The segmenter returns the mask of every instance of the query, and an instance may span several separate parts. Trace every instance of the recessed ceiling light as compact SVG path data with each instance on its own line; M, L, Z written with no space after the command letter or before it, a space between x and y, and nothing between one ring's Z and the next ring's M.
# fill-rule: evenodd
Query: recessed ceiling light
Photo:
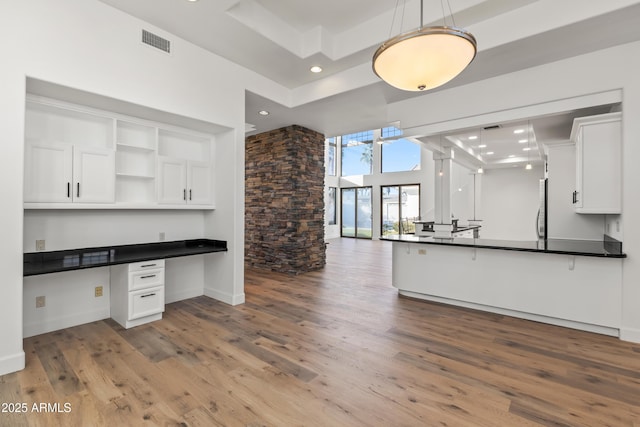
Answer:
M512 133L516 134L520 134L524 133L524 129L517 129Z
M469 136L468 139L471 140L475 140L479 137L475 135L471 135L473 136Z
M523 143L527 143L529 141L526 139L521 139L517 142L521 144Z
M529 151L532 149L530 147L527 147L523 148L523 151Z
M257 113L263 116L266 116L270 114L269 112L265 110L262 110Z
M492 151L488 152L487 151L486 155L492 155L495 153Z
M485 148L488 146L486 144L482 144L477 147L479 148Z
M319 73L323 71L322 67L318 66L312 66L310 69L311 72L314 73Z
M513 158L516 156L512 154L507 156L509 157L507 158Z
M186 0L189 2L196 2L199 0Z

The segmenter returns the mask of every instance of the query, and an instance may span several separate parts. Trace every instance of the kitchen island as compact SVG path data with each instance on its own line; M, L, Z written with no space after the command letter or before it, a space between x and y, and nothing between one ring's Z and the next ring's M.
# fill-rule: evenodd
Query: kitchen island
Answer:
M625 257L620 243L610 238L603 241L552 240L528 241L512 241L477 239L440 239L408 235L382 237L381 240L392 242L392 282L401 295L416 298L472 308L537 321L615 336L619 336L622 301L622 264Z

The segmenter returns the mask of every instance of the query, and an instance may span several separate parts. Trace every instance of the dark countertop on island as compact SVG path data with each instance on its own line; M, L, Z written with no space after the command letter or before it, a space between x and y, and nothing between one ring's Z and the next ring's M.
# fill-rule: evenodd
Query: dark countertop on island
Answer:
M202 239L187 240L101 247L42 252L33 252L24 254L23 276L28 276L90 268L145 261L227 251L227 242L218 240Z
M622 252L622 244L615 239L607 238L601 241L551 239L531 241L519 241L461 238L437 238L426 236L404 235L394 235L379 238L383 240L397 242L419 243L436 245L480 248L489 249L533 252L584 256L618 258L627 258L626 254Z

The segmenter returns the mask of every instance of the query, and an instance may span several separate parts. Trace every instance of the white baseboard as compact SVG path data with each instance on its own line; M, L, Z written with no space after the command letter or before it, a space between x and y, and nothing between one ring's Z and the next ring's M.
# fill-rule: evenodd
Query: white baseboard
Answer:
M620 340L636 343L640 343L640 329L629 328L625 328L623 326L620 330Z
M204 291L204 295L233 306L245 303L245 294L243 293L234 295L229 293L223 292L215 289L205 288Z
M195 288L193 289L181 290L174 292L165 295L165 304L169 304L175 302L184 300L204 295L203 294L203 288Z
M32 323L28 324L25 323L23 329L23 337L25 338L62 329L80 325L100 320L106 319L110 317L110 311L108 307L101 309L83 313L79 313L67 316L49 319L45 322Z
M446 298L407 291L399 291L399 294L404 296L447 304L462 307L495 313L537 322L550 324L558 326L611 336L620 337L622 340L621 330L614 328L563 319L523 312L480 304ZM640 335L636 336L640 339ZM640 333L640 331L635 332Z
M0 361L0 375L4 375L22 370L25 368L25 352L21 351L15 354L3 357Z

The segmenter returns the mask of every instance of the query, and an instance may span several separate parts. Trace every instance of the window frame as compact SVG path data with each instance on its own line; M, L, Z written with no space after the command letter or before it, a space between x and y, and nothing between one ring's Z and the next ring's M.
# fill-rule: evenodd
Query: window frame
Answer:
M350 176L371 175L374 173L374 154L373 156L374 145L373 147L375 137L374 130L369 130L348 134L340 135L340 177ZM369 169L368 173L345 175L344 168L345 155L344 150L350 145L345 145L345 140L354 140L362 145L366 145L366 149L370 150L371 157L368 163L369 165ZM346 137L352 137L350 138L344 138Z
M329 188L328 186L328 192L327 199L329 202L332 198L333 200L333 218L327 216L327 225L336 225L337 223L337 191L338 187L334 187L330 186ZM333 189L333 196L331 195L332 191Z
M421 187L420 183L407 183L405 184L400 184L380 185L380 216L379 232L381 237L385 236L383 228L384 226L384 217L383 213L384 207L384 189L390 187L397 187L399 191L398 192L398 208L399 222L401 223L403 218L402 213L402 187L417 187L418 191L418 219L421 215L421 203L422 198ZM414 233L403 233L401 234L416 234ZM400 235L400 229L399 232Z
M370 240L373 239L373 186L358 186L356 187L344 187L340 188L340 209L341 213L340 220L340 238L349 238L366 239ZM369 189L371 198L370 205L371 203L371 236L367 237L358 236L358 190L362 189ZM345 236L343 233L344 226L343 225L343 217L344 213L343 202L344 197L343 196L345 190L355 190L354 207L354 236Z

